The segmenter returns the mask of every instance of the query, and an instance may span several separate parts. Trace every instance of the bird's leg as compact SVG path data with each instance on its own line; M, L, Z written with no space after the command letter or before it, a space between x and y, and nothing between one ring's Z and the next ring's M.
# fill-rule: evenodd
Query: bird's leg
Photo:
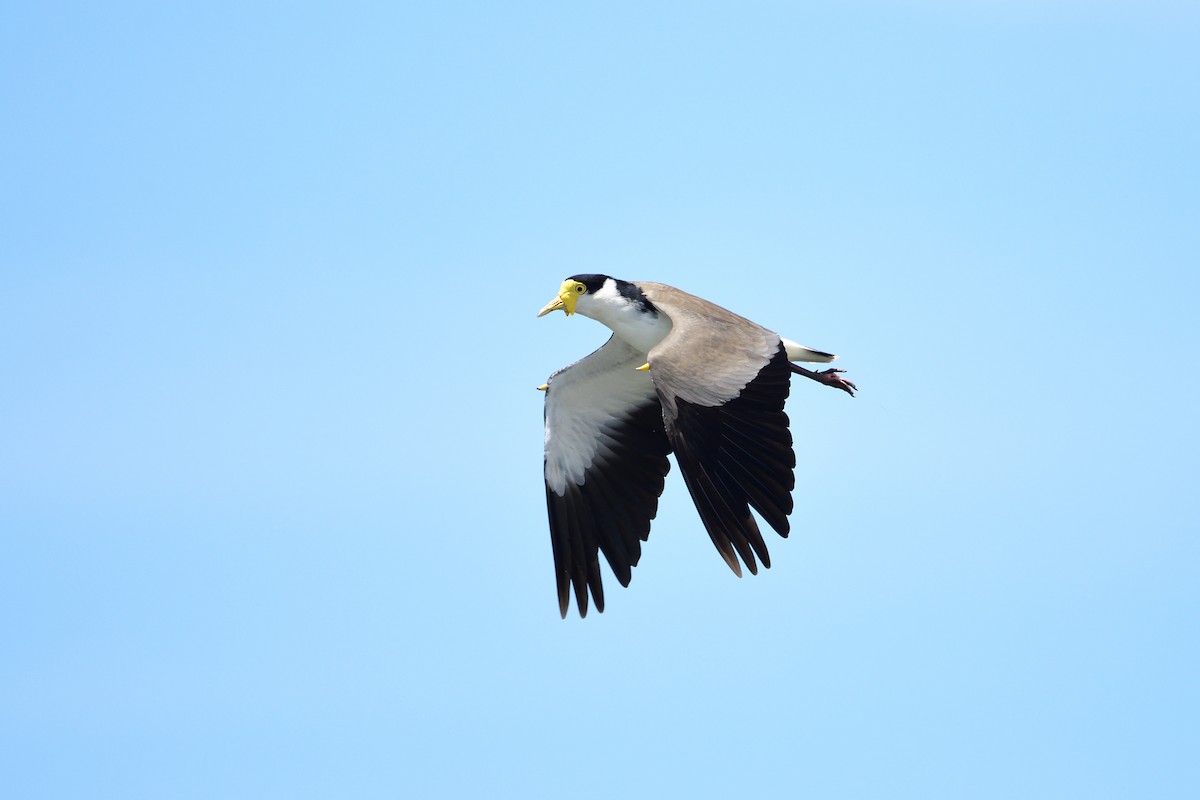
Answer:
M838 373L844 373L845 370L833 368L821 371L813 371L789 362L790 369L796 373L812 379L827 386L845 391L853 397L857 388L854 383L841 377Z

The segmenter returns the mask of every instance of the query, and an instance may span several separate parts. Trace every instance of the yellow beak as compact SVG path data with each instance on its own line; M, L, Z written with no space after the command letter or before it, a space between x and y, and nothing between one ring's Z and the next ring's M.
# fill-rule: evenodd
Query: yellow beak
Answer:
M576 300L578 295L573 288L577 282L570 280L564 281L557 296L544 307L540 311L537 316L541 317L552 312L560 309L564 311L567 316L573 315L575 311Z

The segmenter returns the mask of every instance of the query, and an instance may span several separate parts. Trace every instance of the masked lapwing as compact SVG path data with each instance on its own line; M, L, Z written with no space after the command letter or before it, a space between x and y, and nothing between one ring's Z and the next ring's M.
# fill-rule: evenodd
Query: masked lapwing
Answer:
M627 587L656 513L672 451L711 541L736 575L770 566L769 553L750 508L781 536L788 536L796 462L784 407L792 374L800 374L853 395L856 387L835 369L813 372L790 362L832 362L836 356L804 347L708 301L660 283L622 281L605 275L583 274L568 278L538 316L562 309L569 316L577 313L603 323L614 332L609 340L592 354L552 374L546 384L544 464L548 512L560 613L566 617L572 585L580 615L586 616L590 595L598 612L605 610L599 556L602 552L617 580Z

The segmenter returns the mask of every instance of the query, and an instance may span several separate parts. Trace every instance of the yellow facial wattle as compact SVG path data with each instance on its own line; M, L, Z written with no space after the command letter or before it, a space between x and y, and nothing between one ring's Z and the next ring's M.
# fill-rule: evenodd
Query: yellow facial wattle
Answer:
M578 281L568 279L563 282L557 296L538 313L539 318L556 310L563 310L567 316L574 315L577 298L586 292L586 286Z

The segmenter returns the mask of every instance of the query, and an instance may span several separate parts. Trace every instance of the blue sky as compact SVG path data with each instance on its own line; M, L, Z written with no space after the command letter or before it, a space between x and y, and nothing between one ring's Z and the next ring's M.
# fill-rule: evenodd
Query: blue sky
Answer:
M0 789L6 797L639 797L756 794L823 797L1192 797L1200 790L1197 613L1197 254L1200 250L1200 15L1185 3L880 2L853 5L780 3L38 4L5 10L0 28L0 365L0 637ZM533 388L608 335L588 319L534 316L565 276L585 271L673 283L841 358L862 392L856 399L797 381L789 405L799 458L793 536L770 543L773 569L738 581L720 561L674 471L630 588L609 585L605 614L558 619L541 477L542 396Z

